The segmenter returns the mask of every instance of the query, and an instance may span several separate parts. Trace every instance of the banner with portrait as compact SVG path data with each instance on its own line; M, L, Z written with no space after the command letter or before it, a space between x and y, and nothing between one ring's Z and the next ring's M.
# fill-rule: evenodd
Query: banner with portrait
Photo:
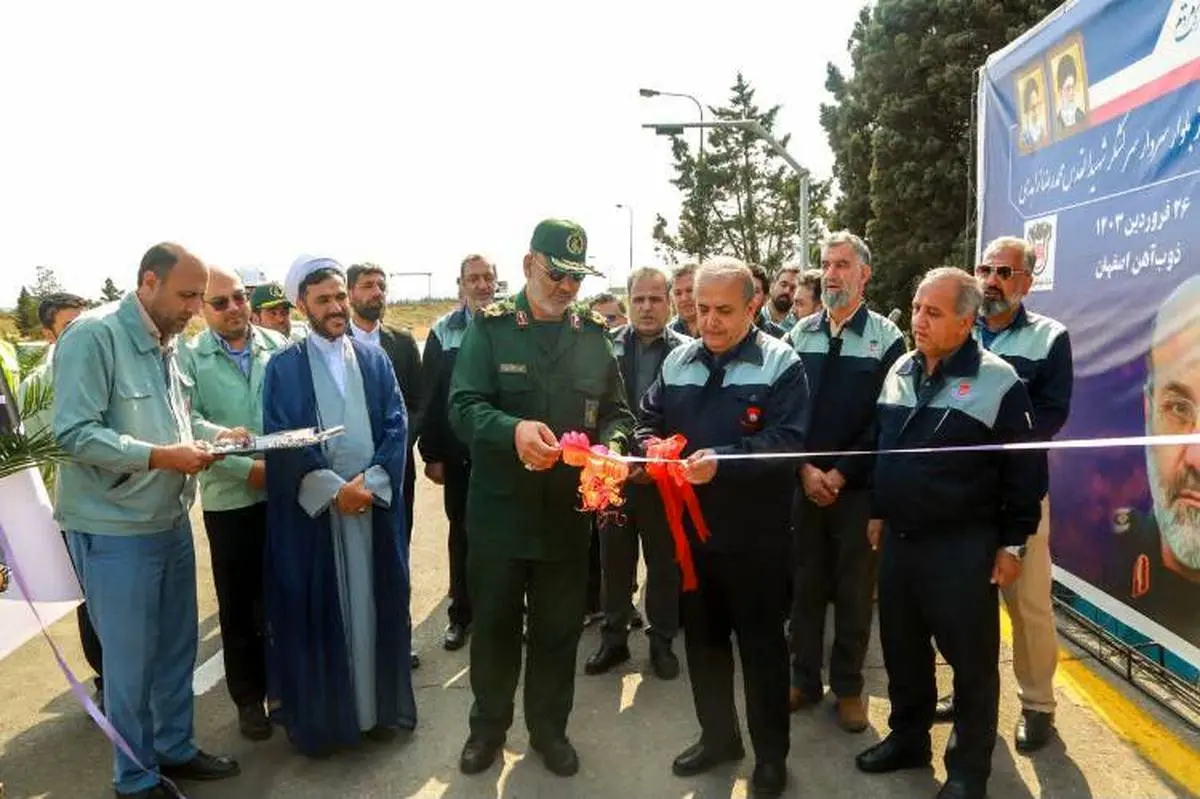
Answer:
M978 253L996 236L1020 234L1032 242L1038 258L1028 306L1065 324L1074 350L1075 385L1070 417L1060 439L1200 432L1200 208L1192 212L1200 177L1200 3L1195 0L1082 0L1067 4L1014 43L990 57L980 76L978 108ZM1200 446L1051 452L1051 543L1057 579L1097 607L1156 641L1194 667L1200 668Z

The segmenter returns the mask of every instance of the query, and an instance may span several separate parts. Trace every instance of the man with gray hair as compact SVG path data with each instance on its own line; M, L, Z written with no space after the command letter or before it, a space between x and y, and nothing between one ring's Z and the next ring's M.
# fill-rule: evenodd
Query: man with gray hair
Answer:
M875 412L878 435L868 539L873 547L882 546L879 581L880 628L891 706L889 737L857 756L858 769L873 774L929 766L936 697L934 643L955 671L954 741L944 756L948 777L938 799L981 799L985 796L998 722L999 682L999 622L997 588L1007 587L1020 575L1022 550L1029 536L1036 532L1046 483L1043 461L1036 451L1002 450L924 454L888 454L888 450L1000 444L1030 440L1036 435L1030 394L1011 365L981 347L971 334L984 295L974 277L959 268L940 268L927 272L917 289L911 309L916 350L900 357L886 375Z
M794 495L793 526L795 533L795 586L791 616L793 668L790 704L793 710L815 705L823 697L822 669L826 606L833 597L835 632L829 667L829 686L837 698L838 723L847 732L861 732L869 726L863 693L862 669L870 637L876 561L865 539L870 510L870 459L844 456L811 459L800 467L800 490ZM845 231L831 235L821 246L823 312L804 318L786 337L804 362L814 402L805 449L811 452L870 450L873 445L875 406L884 376L905 349L902 332L888 319L868 309L863 294L871 275L870 254L860 238Z
M745 755L734 703L734 664L732 638L735 634L744 674L748 726L757 761L751 785L754 796L781 795L786 788L789 735L787 650L783 635L790 546L789 515L794 466L785 459L719 459L713 456L799 451L803 446L808 418L808 390L803 363L790 347L755 328L755 287L750 271L739 260L717 259L702 266L696 276L696 299L701 339L677 347L666 356L659 374L642 401L636 435L642 447L677 434L685 438L683 474L694 490L711 537L690 536L689 545L694 557L696 590L684 592L680 600L688 668L702 737L673 761L673 772L679 776L693 776Z
M1145 457L1152 504L1151 514L1120 508L1114 515L1114 556L1105 568L1104 589L1194 645L1200 644L1200 548L1200 444L1161 444L1146 448ZM1181 283L1161 305L1154 320L1144 396L1145 427L1147 435L1184 435L1200 431L1200 276L1193 276Z
M1027 387L1034 410L1035 439L1051 440L1067 421L1073 384L1073 365L1070 341L1066 328L1055 320L1029 311L1022 302L1031 290L1036 257L1033 245L1022 238L1007 236L990 242L974 272L983 292L982 309L973 331L980 344L1012 365ZM1055 703L1053 681L1057 662L1058 644L1051 598L1052 568L1049 542L1050 526L1048 494L1042 498L1041 519L1037 533L1029 538L1020 579L1004 589L1003 596L1013 624L1013 666L1023 712L1015 730L1016 749L1027 754L1042 748L1052 738ZM949 720L953 713L953 695L938 701L937 719ZM1045 453L1041 453L1042 469L1047 469Z

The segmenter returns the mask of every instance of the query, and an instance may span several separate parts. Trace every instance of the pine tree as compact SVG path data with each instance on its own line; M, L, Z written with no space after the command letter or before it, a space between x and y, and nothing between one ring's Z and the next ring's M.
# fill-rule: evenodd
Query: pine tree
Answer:
M117 288L115 284L111 278L106 278L101 291L101 301L105 303L113 302L122 298L124 294L123 290Z
M973 198L968 196L968 170L974 170L971 113L976 71L988 57L1048 14L1057 3L1038 0L879 0L863 9L849 43L853 73L847 77L831 64L826 85L834 101L822 107L821 119L835 157L835 173L841 192L834 214L835 223L865 235L873 251L874 273L869 293L877 310L908 309L915 281L929 268L948 264L969 265L973 240Z
M37 266L36 271L35 284L33 290L33 294L40 299L50 294L62 292L63 288L56 275L52 267L46 266Z
M704 160L690 150L684 135L673 135L672 145L675 173L672 183L683 195L677 229L672 233L663 215L658 215L653 233L657 251L669 261L722 254L774 268L797 256L800 239L797 229L799 214L799 177L765 142L750 131L717 128L706 131ZM732 88L728 106L708 109L719 120L750 119L759 121L768 132L772 132L780 106L762 110L754 102L755 91L740 72ZM810 241L817 241L822 233L829 188L828 181L810 184ZM790 137L786 135L779 140L786 147Z
M28 338L36 336L42 327L38 318L38 308L39 302L36 296L22 285L19 295L15 314L18 330L23 337Z

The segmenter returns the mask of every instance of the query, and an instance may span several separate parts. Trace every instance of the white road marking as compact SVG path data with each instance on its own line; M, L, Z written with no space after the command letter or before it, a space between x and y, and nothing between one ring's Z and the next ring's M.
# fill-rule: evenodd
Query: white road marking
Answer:
M215 654L195 670L193 681L193 693L198 696L206 693L216 686L225 676L223 658L223 650L218 650Z

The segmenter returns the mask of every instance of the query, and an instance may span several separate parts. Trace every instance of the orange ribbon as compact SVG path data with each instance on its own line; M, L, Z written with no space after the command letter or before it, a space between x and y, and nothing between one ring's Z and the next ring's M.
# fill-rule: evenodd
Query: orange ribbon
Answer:
M708 540L710 533L703 518L699 502L691 485L685 480L681 463L675 462L665 463L660 461L678 461L687 442L683 436L676 434L665 440L650 438L645 447L646 457L652 461L645 466L646 473L655 481L661 496L668 524L674 540L676 559L682 574L682 590L686 592L697 590L698 582L693 557L683 524L683 516L685 508L691 516L698 538L702 541Z
M582 469L578 491L581 498L581 512L598 512L622 505L624 500L621 494L621 487L629 473L628 464L612 456L611 452L602 445L591 445L586 434L577 432L566 432L560 439L563 463Z

